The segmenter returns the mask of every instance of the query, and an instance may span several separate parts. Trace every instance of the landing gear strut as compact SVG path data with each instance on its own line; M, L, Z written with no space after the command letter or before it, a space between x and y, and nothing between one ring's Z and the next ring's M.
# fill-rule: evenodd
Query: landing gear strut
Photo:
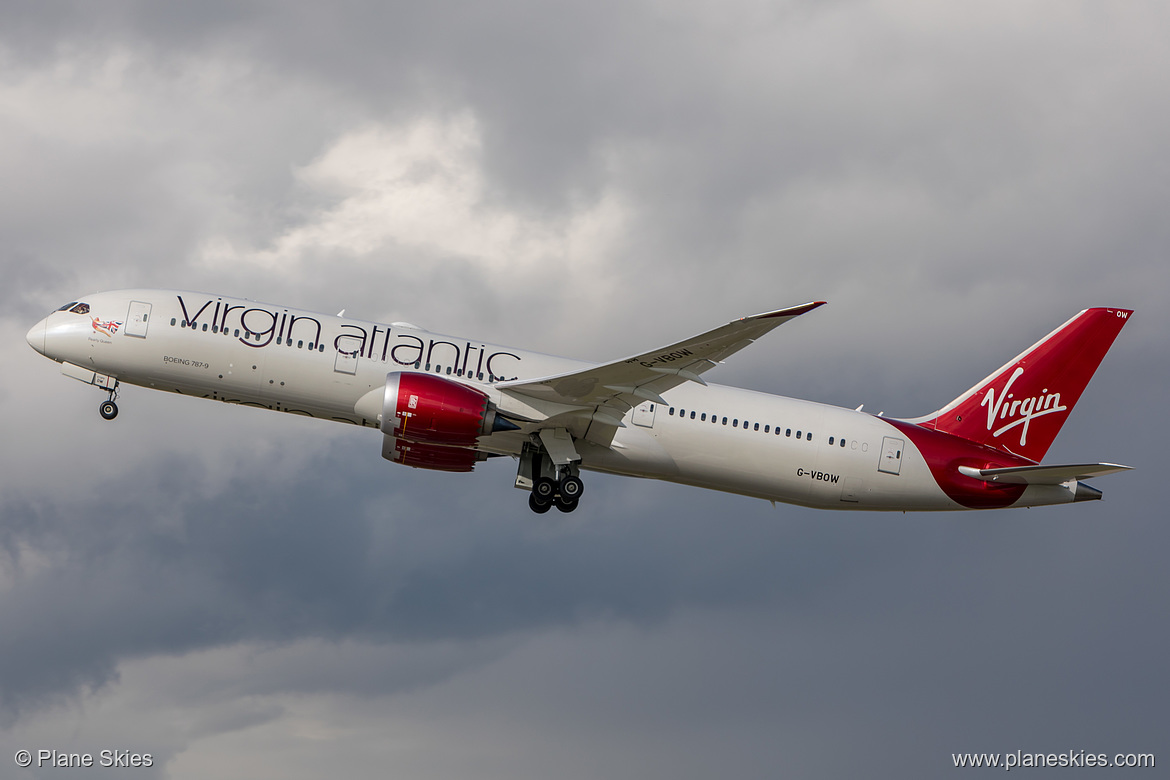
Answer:
M118 414L118 407L114 400L117 398L117 383L116 385L108 390L109 394L108 400L102 403L99 408L99 412L102 418L106 420L113 420Z
M530 489L529 508L542 515L554 506L563 513L572 512L577 508L584 486L578 474L579 468L576 462L555 465L546 450L534 441L525 445L520 456L520 463L516 480L516 488Z

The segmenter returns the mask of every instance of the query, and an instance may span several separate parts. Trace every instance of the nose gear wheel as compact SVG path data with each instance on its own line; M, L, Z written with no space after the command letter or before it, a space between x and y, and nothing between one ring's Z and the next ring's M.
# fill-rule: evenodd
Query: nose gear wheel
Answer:
M115 401L118 395L118 385L116 382L113 387L108 390L109 395L107 400L99 406L99 413L102 418L106 420L113 420L118 414L118 407Z

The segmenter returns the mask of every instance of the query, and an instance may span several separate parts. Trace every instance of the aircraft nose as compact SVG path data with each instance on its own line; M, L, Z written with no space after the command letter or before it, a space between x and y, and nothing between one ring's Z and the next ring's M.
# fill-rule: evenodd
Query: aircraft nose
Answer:
M45 355L45 345L47 330L47 324L45 320L41 320L28 331L26 338L30 346L40 354Z

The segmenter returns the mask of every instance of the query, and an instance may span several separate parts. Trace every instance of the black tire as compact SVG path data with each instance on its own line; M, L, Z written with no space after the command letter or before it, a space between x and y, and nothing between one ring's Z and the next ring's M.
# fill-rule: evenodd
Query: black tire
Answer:
M532 511L538 514L542 514L547 512L552 508L552 501L543 501L538 498L535 493L530 493L529 500L529 506Z
M583 491L583 482L579 477L573 476L567 476L559 482L558 491L561 496L567 499L575 501L579 500Z
M532 490L532 494L536 496L541 500L546 502L550 501L557 492L557 484L553 480L546 477L540 477L535 480Z
M578 506L580 502L576 499L569 499L559 495L554 500L554 504L561 512L568 513L573 512Z
M101 417L107 420L112 420L118 415L118 408L115 402L111 401L107 401L100 404L99 411Z

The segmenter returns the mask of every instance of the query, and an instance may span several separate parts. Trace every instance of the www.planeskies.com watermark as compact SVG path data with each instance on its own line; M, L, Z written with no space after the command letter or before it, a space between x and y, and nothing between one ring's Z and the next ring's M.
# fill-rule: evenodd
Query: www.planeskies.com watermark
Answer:
M998 768L1007 771L1017 768L1093 767L1114 768L1120 767L1133 768L1155 768L1155 756L1151 753L1124 753L1112 754L1070 750L1062 753L1034 753L1019 750L1008 753L952 753L953 767Z

